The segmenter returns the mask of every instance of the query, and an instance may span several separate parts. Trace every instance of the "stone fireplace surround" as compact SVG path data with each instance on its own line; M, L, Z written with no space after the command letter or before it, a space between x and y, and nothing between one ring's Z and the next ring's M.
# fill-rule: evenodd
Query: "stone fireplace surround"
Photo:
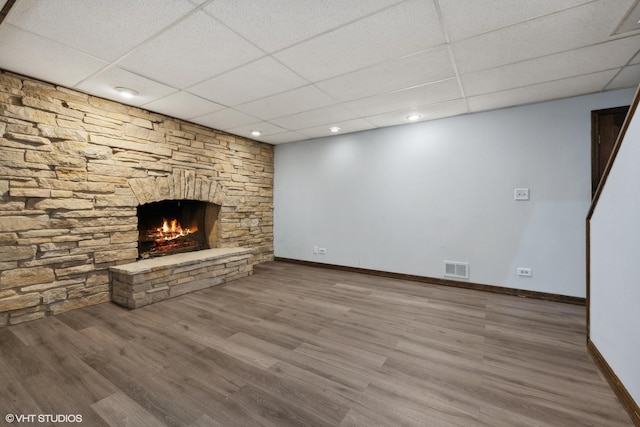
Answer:
M195 184L195 180L188 180L185 175L184 183L176 183L173 177L169 181L166 177L137 179L131 180L129 183L136 197L138 207L156 202L185 200L192 201L205 202L203 209L204 224L200 224L203 228L203 240L206 240L209 248L214 248L218 246L217 238L218 234L218 220L220 208L220 203L225 199L219 195L219 190L215 186L212 190L211 185L217 186L217 182L210 182L201 180L199 184ZM176 189L176 186L186 186L184 190ZM154 212L161 215L164 212ZM194 186L200 187L197 190ZM162 225L157 222L157 226ZM184 224L185 226L194 224ZM140 252L140 245L138 249Z
M136 308L197 290L231 281L252 274L253 264L250 259L253 251L247 248L217 248L217 224L214 224L208 238L211 249L144 260L132 263L110 267L111 277L111 297L114 302L129 308ZM223 189L217 182L206 179L196 180L194 174L181 171L170 177L150 177L130 180L129 185L139 205L166 200L196 200L210 203L216 206L224 206L225 200Z
M168 199L200 200L220 205L215 247L221 248L247 248L251 254L243 273L250 274L248 265L273 260L273 147L265 144L46 83L0 70L0 326L22 322L113 299L109 268L135 262L137 255L137 227L136 208L139 204Z

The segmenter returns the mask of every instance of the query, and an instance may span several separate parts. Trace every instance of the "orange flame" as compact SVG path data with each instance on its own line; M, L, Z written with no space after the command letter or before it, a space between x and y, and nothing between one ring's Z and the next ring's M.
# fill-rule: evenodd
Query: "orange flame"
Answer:
M168 220L164 218L162 226L157 228L154 230L148 230L148 236L154 238L156 243L164 243L196 232L199 229L195 226L182 228L177 219Z

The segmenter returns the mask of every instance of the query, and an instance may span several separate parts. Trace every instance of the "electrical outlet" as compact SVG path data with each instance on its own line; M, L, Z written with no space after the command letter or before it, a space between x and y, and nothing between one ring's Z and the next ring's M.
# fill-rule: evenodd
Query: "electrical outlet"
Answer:
M517 268L517 274L518 276L531 277L532 275L532 269L530 268Z
M318 254L319 253L319 249L318 246L313 246L313 252L314 254Z
M527 201L530 199L529 194L529 188L516 188L514 191L514 199L517 200L523 201Z
M326 254L326 248L321 248L323 247L319 248L319 254L324 255Z

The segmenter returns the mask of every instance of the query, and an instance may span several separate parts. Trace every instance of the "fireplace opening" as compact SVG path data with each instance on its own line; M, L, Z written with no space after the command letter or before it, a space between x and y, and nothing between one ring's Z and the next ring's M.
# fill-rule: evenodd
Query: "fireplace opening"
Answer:
M219 206L204 202L191 200L167 200L140 205L137 209L138 223L138 259L143 259L199 250L215 247L215 241L218 207Z

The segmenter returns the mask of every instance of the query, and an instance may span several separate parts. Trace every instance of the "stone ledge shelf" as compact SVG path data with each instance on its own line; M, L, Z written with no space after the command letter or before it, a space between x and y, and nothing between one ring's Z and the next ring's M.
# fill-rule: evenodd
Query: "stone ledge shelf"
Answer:
M178 254L138 261L133 263L110 267L112 286L112 300L118 304L133 309L195 291L224 283L253 274L253 249L245 248L215 248L200 251Z

